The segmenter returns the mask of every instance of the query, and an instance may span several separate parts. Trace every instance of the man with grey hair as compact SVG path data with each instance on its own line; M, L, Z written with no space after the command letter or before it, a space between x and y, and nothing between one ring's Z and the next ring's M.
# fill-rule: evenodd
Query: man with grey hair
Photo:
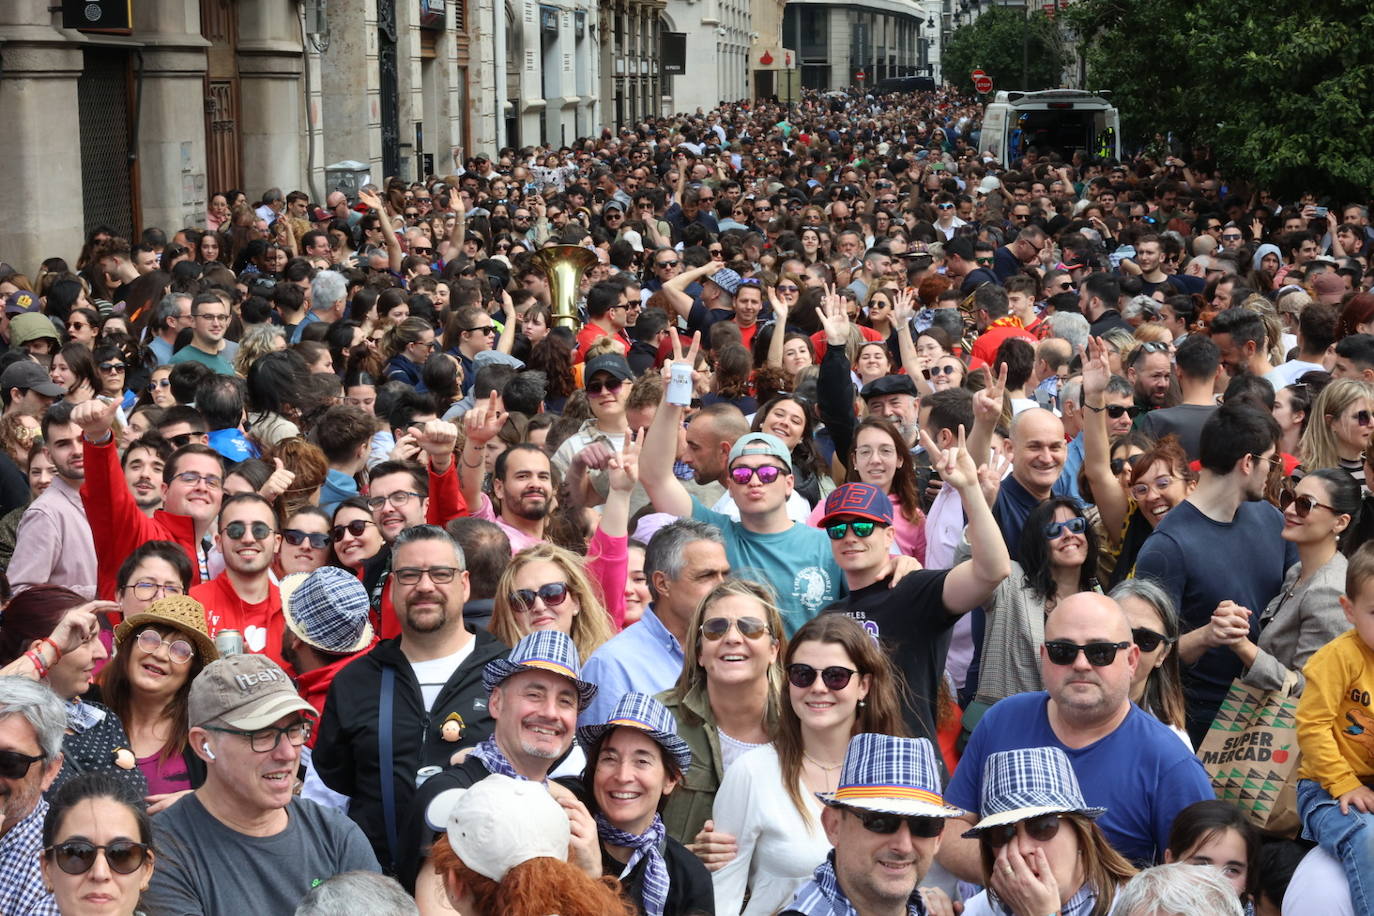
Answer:
M1244 911L1234 888L1218 867L1175 863L1145 869L1131 878L1118 894L1112 912L1123 916L1231 916L1242 916Z
M271 187L264 191L261 200L261 205L255 209L256 215L268 223L269 225L279 217L285 209L285 197L280 187Z
M320 321L330 324L342 318L347 304L347 282L341 273L331 270L322 270L317 272L311 281L311 307L292 331L290 341L293 345L301 340L303 331L307 325Z
M361 913L371 916L420 916L416 903L393 878L369 872L361 871L340 874L326 880L311 890L296 908L293 916L354 916Z
M175 341L181 330L192 325L192 297L184 292L171 292L164 296L159 302L154 312L152 324L153 332L149 340L149 348L156 356L158 365L169 364L174 351Z
M61 700L47 686L23 677L0 677L0 912L10 916L59 916L58 907L41 873L42 825L49 806L42 793L53 783L64 763L61 748L68 719Z
M1086 347L1090 332L1090 325L1087 319L1082 314L1075 312L1055 312L1045 319L1049 327L1051 337L1063 339L1068 342L1073 353L1078 354Z
M722 535L714 526L690 519L680 519L657 530L646 548L644 568L652 600L637 625L630 626L597 649L585 663L584 678L599 685L599 692L580 718L583 724L603 723L625 693L633 691L653 695L674 685L683 667L686 632L699 601L731 572Z
M351 799L348 815L364 830L382 864L391 865L397 853L396 827L413 798L418 781L448 765L455 752L483 741L494 729L482 680L482 668L506 648L486 630L473 633L464 625L463 608L469 594L469 580L462 548L442 527L417 525L402 530L392 543L392 566L388 582L401 636L383 641L335 675L327 695L312 762L324 784Z

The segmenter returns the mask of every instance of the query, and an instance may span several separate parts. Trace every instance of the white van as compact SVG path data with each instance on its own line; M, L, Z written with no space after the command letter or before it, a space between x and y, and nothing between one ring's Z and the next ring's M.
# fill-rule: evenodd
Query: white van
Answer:
M1000 163L1007 165L1022 157L1028 148L1035 147L1043 157L1055 151L1067 162L1080 150L1095 158L1120 159L1119 113L1110 101L1110 92L1095 93L1079 90L1057 89L1034 92L998 91L985 111L979 142L979 151L992 153Z

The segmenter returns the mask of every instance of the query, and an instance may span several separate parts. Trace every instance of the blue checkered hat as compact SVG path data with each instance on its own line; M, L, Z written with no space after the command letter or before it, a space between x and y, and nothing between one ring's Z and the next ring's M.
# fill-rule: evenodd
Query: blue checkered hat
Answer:
M566 677L575 683L579 695L579 711L585 709L597 692L597 685L580 679L580 661L577 649L569 636L557 630L542 630L528 634L504 657L489 662L483 670L483 685L489 693L513 675L528 670L545 670Z
M1093 819L1104 813L1107 809L1087 806L1067 755L1058 747L1032 747L992 753L984 763L980 813L982 818L972 829L964 833L964 837L974 837L984 829L1015 823L1045 814L1073 812Z
M295 573L284 578L279 585L285 622L288 628L304 642L322 651L335 654L350 654L366 648L374 641L367 590L354 574L336 567L322 567L310 573Z
M930 741L924 738L903 738L866 732L853 737L848 745L836 792L815 794L826 805L849 807L905 816L956 817L966 814L962 809L946 804L942 797L936 752Z
M628 727L641 730L663 747L664 751L672 757L679 771L685 773L690 765L692 754L687 744L677 733L677 724L675 718L659 701L645 694L629 691L618 702L605 723L578 727L577 734L580 744L585 748L589 748L607 732L618 727Z

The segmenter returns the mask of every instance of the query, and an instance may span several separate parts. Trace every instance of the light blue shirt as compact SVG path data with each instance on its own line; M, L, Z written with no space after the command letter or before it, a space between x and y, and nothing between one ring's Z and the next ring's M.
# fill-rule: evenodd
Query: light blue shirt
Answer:
M579 717L580 725L604 724L621 698L632 691L653 695L674 686L682 672L685 656L679 641L663 624L650 607L646 608L639 622L630 625L596 650L582 667L582 680L597 684L599 689L593 701Z
M1053 495L1059 497L1070 497L1082 503L1086 504L1079 490L1078 476L1085 460L1084 443L1084 435L1081 431L1067 446L1065 463L1060 477L1052 488Z
M157 336L153 336L149 341L148 347L155 355L157 359L157 365L165 365L170 363L173 353L172 344Z

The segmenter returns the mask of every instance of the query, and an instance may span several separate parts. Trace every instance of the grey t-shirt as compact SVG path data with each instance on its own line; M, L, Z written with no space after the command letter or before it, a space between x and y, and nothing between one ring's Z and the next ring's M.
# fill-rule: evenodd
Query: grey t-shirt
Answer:
M211 816L194 793L153 818L157 859L151 883L141 902L148 916L217 916L250 912L258 916L293 913L302 898L319 882L338 874L354 870L381 871L367 839L355 823L341 813L298 798L288 806L288 828L271 837L253 837L236 832Z

